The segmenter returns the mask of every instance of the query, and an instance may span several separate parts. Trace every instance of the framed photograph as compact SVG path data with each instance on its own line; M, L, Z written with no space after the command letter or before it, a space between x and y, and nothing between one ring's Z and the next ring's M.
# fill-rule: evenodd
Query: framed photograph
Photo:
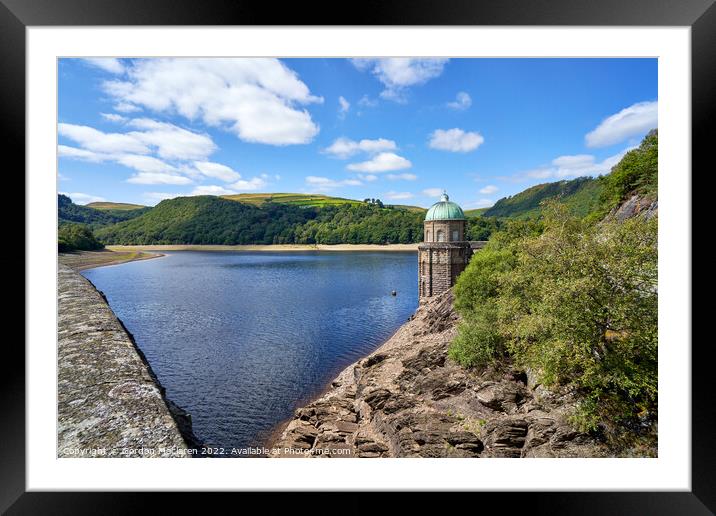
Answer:
M137 491L477 491L509 499L523 510L564 513L708 514L716 508L708 347L691 339L692 168L707 155L716 71L716 9L711 1L690 0L674 7L642 1L480 4L382 3L340 20L328 15L318 23L296 5L281 11L252 3L102 2L0 0L0 48L4 73L2 105L7 147L25 166L25 353L14 347L3 380L6 419L3 426L0 507L12 514L93 512L99 503L117 513L132 512Z

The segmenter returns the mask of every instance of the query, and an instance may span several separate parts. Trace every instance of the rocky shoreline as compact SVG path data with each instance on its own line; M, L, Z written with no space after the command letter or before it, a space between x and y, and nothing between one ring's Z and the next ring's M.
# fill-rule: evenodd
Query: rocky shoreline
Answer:
M327 393L298 410L274 442L270 443L273 457L599 457L611 455L605 445L574 429L566 419L576 403L575 394L568 392L553 392L535 383L530 374L508 367L478 372L465 369L448 359L448 347L457 332L458 317L452 306L452 291L422 304L411 318L387 342L366 358L346 368L333 382Z

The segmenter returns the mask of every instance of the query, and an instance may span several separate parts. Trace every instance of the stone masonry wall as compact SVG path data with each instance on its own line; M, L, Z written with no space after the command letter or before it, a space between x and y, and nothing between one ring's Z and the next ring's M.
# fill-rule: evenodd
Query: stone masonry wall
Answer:
M131 337L109 307L103 297L90 282L69 267L59 265L58 281L58 457L188 457L187 446L160 387Z
M434 296L444 293L454 285L458 275L465 269L472 253L469 242L460 242L458 243L432 243L420 245L418 255L419 265L419 298Z

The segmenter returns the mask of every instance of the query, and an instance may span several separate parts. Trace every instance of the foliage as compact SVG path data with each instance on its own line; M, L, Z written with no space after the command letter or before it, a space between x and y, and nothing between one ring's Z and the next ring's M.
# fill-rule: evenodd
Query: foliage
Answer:
M327 204L320 208L275 202L248 203L210 196L179 197L163 201L142 216L98 230L98 237L104 242L110 244L211 244L222 245L295 243L300 244L361 244L365 243L380 244L420 242L424 212L389 206L384 208L378 199L368 203ZM490 230L489 222L482 222L481 235L488 235Z
M537 235L524 228L501 234L474 257L455 287L457 309L463 317L458 336L451 347L450 355L465 366L481 366L507 356L517 365L537 372L543 384L569 386L581 392L583 401L574 421L584 430L595 430L598 425L608 433L655 423L657 410L657 221L635 218L621 223L610 221L590 225L571 215L564 206L552 201L545 204L542 233Z
M604 210L609 210L627 198L627 196L636 193L644 196L656 195L658 187L658 130L651 130L643 140L639 147L626 153L620 162L612 169L611 173L599 179L602 185L601 200Z
M58 230L58 252L66 252L78 250L96 250L104 247L95 237L90 228L86 225L80 224L68 223L60 226Z
M127 211L136 210L148 207L142 205L127 203L123 203L100 201L102 202L91 202L84 206L98 210L109 211Z
M58 218L60 226L66 223L80 223L89 225L92 229L113 224L137 217L149 211L151 209L146 207L137 209L96 209L91 207L74 204L70 197L59 193L58 198Z
M536 218L540 216L541 210L540 204L547 199L558 199L570 209L575 216L584 216L593 211L599 206L602 186L598 179L587 177L580 178L536 185L525 190L513 196L503 198L497 201L495 205L483 212L483 216L518 218Z
M500 219L492 217L478 217L474 218L468 218L466 226L465 237L467 241L473 241L488 240L492 234L501 228L504 224Z

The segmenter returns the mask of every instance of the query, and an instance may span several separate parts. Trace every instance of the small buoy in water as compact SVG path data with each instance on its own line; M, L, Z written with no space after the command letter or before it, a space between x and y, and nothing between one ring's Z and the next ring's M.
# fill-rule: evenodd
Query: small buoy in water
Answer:
M392 296L396 296L397 294L398 293L394 290L392 290L391 293Z

